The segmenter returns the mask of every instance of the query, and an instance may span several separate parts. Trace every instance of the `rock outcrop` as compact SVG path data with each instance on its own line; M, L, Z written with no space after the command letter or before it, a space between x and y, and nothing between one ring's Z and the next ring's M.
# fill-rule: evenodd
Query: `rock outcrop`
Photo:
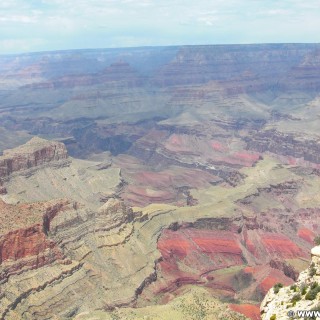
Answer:
M261 153L268 151L273 153L300 159L301 158L309 162L313 163L320 164L320 147L316 140L312 139L315 137L309 137L301 134L301 136L295 133L286 133L280 132L276 130L265 130L267 131L260 132L252 136L246 138L247 144L249 149L254 150Z
M16 261L24 258L30 256L39 256L39 254L47 249L54 247L54 243L47 240L43 232L41 225L35 225L25 229L21 229L14 231L10 232L3 237L0 241L0 253L1 251L0 264L6 261L11 260Z
M55 142L51 142L37 137L33 137L30 141L23 145L17 148L9 150L5 150L0 158L0 181L5 179L13 173L34 168L43 165L49 164L53 165L57 162L62 161L66 161L68 157L67 151L65 146L63 143Z
M300 273L299 277L296 283L295 283L289 287L285 287L279 284L270 290L262 302L260 307L262 320L277 319L291 319L302 318L315 319L320 316L320 246L317 246L311 249L311 263L308 269ZM313 311L319 313L315 314L312 314Z
M82 202L97 209L101 204L101 199L106 195L110 197L116 194L122 182L119 168L111 165L104 157L101 161L84 161L73 159L69 157L64 143L37 138L35 137L25 144L17 148L5 151L3 156L0 157L1 173L0 181L1 185L1 196L6 202L11 204L49 201L55 199L67 198L78 202Z
M112 247L125 241L132 231L130 227L125 226L133 219L132 210L127 209L122 203L116 200L110 200L96 213L91 211L76 203L69 203L63 200L43 210L42 223L21 229L15 230L0 236L0 250L1 254L0 269L1 292L0 305L0 319L20 319L23 312L25 319L43 319L43 315L53 317L60 314L61 303L55 304L69 294L68 286L80 293L71 301L71 309L78 308L92 286L101 287L109 282L102 280L98 273L104 269L102 261L96 266L94 262L105 248ZM39 308L31 302L34 294L44 307ZM99 288L96 296L97 300L96 306L103 306L102 299L98 297ZM93 276L92 281L87 278L87 272ZM66 316L70 312L70 308L62 313ZM16 281L20 283L17 288L13 288ZM29 279L32 274L32 281ZM51 291L51 287L56 288Z

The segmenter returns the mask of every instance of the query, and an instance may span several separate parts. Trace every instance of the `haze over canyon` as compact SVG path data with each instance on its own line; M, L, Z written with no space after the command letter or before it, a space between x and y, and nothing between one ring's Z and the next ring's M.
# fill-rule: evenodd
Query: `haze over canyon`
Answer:
M279 282L288 286L296 281L300 272L308 267L314 238L320 234L320 44L262 44L253 45L179 46L62 51L0 56L0 320L27 319L260 319L260 304L270 288Z

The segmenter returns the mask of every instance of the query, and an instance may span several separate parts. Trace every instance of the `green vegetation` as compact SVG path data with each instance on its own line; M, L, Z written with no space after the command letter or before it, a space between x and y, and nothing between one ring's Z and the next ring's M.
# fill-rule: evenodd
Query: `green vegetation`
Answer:
M120 316L114 313L110 314L111 319L114 320L120 320L121 319Z
M142 307L130 308L117 308L113 310L106 308L104 310L87 313L85 312L76 318L79 320L120 320L124 319L129 320L182 320L209 320L213 319L226 320L243 320L248 319L243 315L235 312L229 309L227 304L222 303L217 299L212 296L210 292L202 288L190 286L187 292L183 293L180 297L175 298L167 304L150 305Z
M318 237L315 237L314 241L315 245L320 245L320 236L316 236Z
M298 286L295 284L294 284L290 286L290 290L295 291L293 292L298 292L299 290Z
M196 319L200 320L205 318L207 315L209 303L208 299L201 297L201 300L199 296L194 296L194 303L192 304L186 302L182 300L181 307L186 316L191 316L196 320Z
M250 286L250 284L254 281L253 276L251 273L245 273L242 269L239 273L235 274L235 275L233 278L233 284L236 289L237 290L239 291Z
M274 293L277 294L279 292L280 288L284 287L283 286L283 284L281 283L276 283L273 287Z
M270 318L270 320L276 320L276 315L274 313Z
M309 291L308 292L305 297L306 300L314 300L317 296L317 295L320 291L320 287L318 283L316 282L314 282L311 286Z
M300 290L301 294L304 295L306 294L308 286L307 288L307 286L304 282L302 285L301 283Z
M296 302L297 302L301 300L301 294L297 293L299 294L295 294L291 299L291 301L295 306Z
M312 262L311 266L310 264L309 272L309 276L312 277L315 275L317 270L316 270L314 262Z

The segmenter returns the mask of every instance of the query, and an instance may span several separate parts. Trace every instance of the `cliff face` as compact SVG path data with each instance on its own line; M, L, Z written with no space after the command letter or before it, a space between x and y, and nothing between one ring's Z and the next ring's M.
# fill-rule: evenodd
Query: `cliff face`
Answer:
M292 286L288 287L279 286L270 290L264 299L261 304L261 317L263 320L268 319L282 319L295 318L295 316L301 317L308 316L308 314L299 315L299 311L311 311L313 310L319 312L320 295L319 296L320 290L319 284L320 278L320 245L311 249L311 263L308 269L300 273L298 280ZM320 314L316 315L309 314L311 319L312 315L316 319Z
M0 250L1 254L0 271L1 290L0 309L1 319L21 318L22 313L26 314L29 319L43 319L43 315L58 316L60 308L64 308L59 301L70 294L69 290L65 291L68 286L67 282L71 281L73 290L79 291L78 296L70 300L73 310L86 297L93 286L97 288L97 300L96 305L102 305L102 301L98 296L102 286L110 282L87 278L86 273L95 274L94 278L104 269L103 264L91 265L98 255L104 255L105 248L114 246L125 241L132 231L130 227L125 225L133 219L132 211L116 200L110 200L96 213L91 211L76 203L61 200L43 210L42 215L42 223L11 231L0 236ZM29 300L36 293L38 301L44 306L39 309ZM55 288L54 292L49 293L53 285ZM63 312L65 316L71 310L67 307L68 311ZM52 311L48 310L53 307Z
M45 237L42 231L42 226L36 225L31 227L24 229L17 230L9 233L2 239L0 245L1 259L1 263L8 260L13 260L15 261L24 258L28 256L36 256L47 249L51 247L52 248L54 244L49 242Z
M90 206L99 207L101 198L111 196L119 191L121 182L120 169L117 167L112 167L108 155L99 162L92 162L80 161L69 158L65 145L63 143L36 138L33 138L24 145L14 149L6 150L0 160L2 171L1 184L3 200L9 204L40 202L63 198L66 198L85 203Z
M248 148L255 150L261 153L268 151L277 154L289 157L295 158L299 158L312 163L320 164L320 156L319 158L320 149L319 145L316 140L314 140L310 137L296 134L292 133L283 133L276 130L268 130L246 138L247 142Z
M59 260L62 260L64 257L61 249L56 246L55 242L49 240L43 232L43 225L34 225L30 227L15 230L0 236L0 250L1 254L0 283L4 284L11 278L23 271L26 272L52 264Z
M205 83L212 80L221 81L225 81L232 85L228 87L230 92L236 93L250 91L259 91L267 89L270 85L280 74L284 74L290 70L293 66L299 65L306 55L310 54L307 46L282 45L256 45L246 46L232 45L230 46L207 46L189 47L181 48L174 59L160 70L154 81L162 86L182 84L194 84ZM313 61L318 61L309 55L309 59ZM297 68L296 73L304 71ZM284 83L277 83L280 88Z
M107 68L98 73L92 74L86 74L66 75L62 77L57 78L52 81L35 83L24 86L24 88L37 90L38 89L54 89L65 88L84 87L98 85L107 85L115 87L128 88L141 87L144 83L144 78L140 75L127 63L120 61L112 64ZM77 97L80 98L81 96Z
M21 147L10 150L5 150L0 158L0 181L6 178L13 173L16 172L36 167L50 163L53 163L62 160L66 160L68 157L66 148L64 144L56 142L49 142L46 140L37 137L31 138L31 140Z

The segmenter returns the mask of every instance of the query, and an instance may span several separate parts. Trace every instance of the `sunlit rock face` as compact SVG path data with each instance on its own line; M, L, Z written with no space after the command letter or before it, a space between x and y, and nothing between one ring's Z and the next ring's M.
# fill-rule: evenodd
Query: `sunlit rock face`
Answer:
M258 320L260 303L271 287L279 282L288 285L296 281L300 271L306 268L310 250L320 231L319 218L320 198L319 122L316 115L320 112L319 44L278 44L268 45L196 46L73 51L31 54L0 58L0 219L0 319L63 319L77 317L96 317L95 309L106 317L129 317L128 305L151 317L160 310L183 318L193 317L182 306L185 300L209 317L227 314L230 319L242 319L240 314ZM210 308L199 306L198 301L208 295Z
M43 165L61 160L66 160L68 156L66 148L64 144L56 142L50 142L40 138L34 137L24 145L14 149L9 150L5 150L0 158L0 178L4 179L12 174L12 173L24 170L31 169L35 167Z
M319 267L320 263L320 246L317 246L311 249L311 263L307 269L301 272L296 282L291 287L282 287L277 290L271 288L261 303L261 319L269 319L274 316L278 319L284 319L288 317L288 311L290 311L292 315L298 315L298 311L307 311L318 310L319 306L319 292L318 285L320 278L320 271Z

